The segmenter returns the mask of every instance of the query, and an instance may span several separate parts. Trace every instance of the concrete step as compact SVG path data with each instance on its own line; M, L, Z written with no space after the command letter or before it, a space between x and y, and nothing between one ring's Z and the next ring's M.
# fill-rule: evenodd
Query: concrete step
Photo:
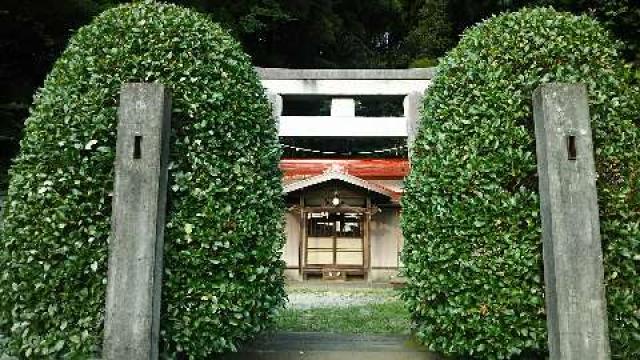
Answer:
M281 332L263 336L241 348L238 353L226 354L221 359L228 360L360 360L442 360L444 359L427 351L421 346L417 344L408 336L373 336L299 332Z

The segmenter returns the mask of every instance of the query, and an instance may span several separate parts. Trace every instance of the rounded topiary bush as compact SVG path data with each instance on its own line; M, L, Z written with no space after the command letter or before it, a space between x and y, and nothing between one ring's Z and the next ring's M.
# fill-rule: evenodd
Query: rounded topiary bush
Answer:
M408 284L403 295L410 308L418 337L435 351L485 359L502 359L525 353L544 352L547 346L543 291L541 231L532 111L532 93L539 84L549 82L584 82L588 88L596 153L601 229L605 260L610 335L613 352L618 358L631 359L639 344L640 276L639 272L640 232L640 96L628 69L618 58L618 47L599 24L590 18L557 12L549 8L523 10L494 17L466 31L458 46L440 62L436 78L426 95L420 130L413 148L412 171L407 179L403 203L404 259Z
M12 168L8 204L0 249L0 331L10 335L9 347L14 354L26 357L56 358L64 354L76 358L98 351L102 341L108 239L110 227L118 98L120 86L126 82L161 82L172 90L173 108L170 175L161 330L165 353L183 352L199 359L215 352L233 349L236 343L264 328L285 299L280 251L283 239L281 222L283 212L281 176L277 166L280 154L276 128L267 99L249 59L230 35L204 16L176 6L146 2L116 7L103 13L90 24L77 31L36 96L21 144L21 152Z

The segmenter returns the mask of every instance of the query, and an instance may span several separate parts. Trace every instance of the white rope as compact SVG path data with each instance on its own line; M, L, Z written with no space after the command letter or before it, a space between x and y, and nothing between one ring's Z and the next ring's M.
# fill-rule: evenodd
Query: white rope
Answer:
M284 148L288 148L298 152L321 153L327 155L333 155L337 154L344 155L370 155L376 153L376 154L392 152L399 152L407 147L406 145L396 146L397 147L386 148L368 151L358 151L347 153L340 153L332 151L324 151L313 149L294 146L285 144L281 144Z

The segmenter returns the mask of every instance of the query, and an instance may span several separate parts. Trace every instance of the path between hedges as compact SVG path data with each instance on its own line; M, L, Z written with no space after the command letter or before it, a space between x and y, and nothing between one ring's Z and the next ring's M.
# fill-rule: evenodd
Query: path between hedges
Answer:
M323 332L303 332L281 331L262 336L241 348L239 353L232 353L222 356L223 360L338 360L439 360L440 358L414 343L408 335L372 335L338 334ZM385 286L374 286L364 283L329 284L321 282L296 285L288 286L289 297L288 308L303 311L316 308L329 308L342 309L346 307L363 306L394 301L397 295L393 290ZM0 347L0 360L17 360L3 355ZM0 335L1 346L4 339Z
M428 352L423 348L416 344L407 336L387 336L353 335L299 332L281 332L260 337L243 348L237 353L227 354L222 357L223 360L442 360L442 358Z
M252 342L240 348L239 353L230 353L223 356L222 360L393 360L437 360L441 359L415 343L407 334L380 335L347 333L319 332L308 332L308 330L282 330L263 335ZM301 312L322 309L329 312L333 309L337 312L353 309L353 311L371 304L380 304L398 301L396 292L387 286L374 285L364 282L331 283L323 282L288 283L287 289L289 301L287 305L288 309ZM367 321L366 317L361 321Z
M231 353L222 356L221 360L442 360L442 358L428 352L423 348L416 344L407 336L377 336L347 335L320 333L282 332L263 336L244 347L237 353ZM6 356L0 352L0 360L18 360L15 358Z

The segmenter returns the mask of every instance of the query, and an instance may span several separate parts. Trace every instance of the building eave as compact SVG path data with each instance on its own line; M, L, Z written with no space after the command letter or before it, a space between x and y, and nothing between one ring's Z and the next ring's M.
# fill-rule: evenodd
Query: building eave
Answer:
M330 181L335 180L341 181L376 193L391 199L396 197L394 192L381 186L352 175L346 173L334 171L327 171L325 173L302 180L291 183L284 186L284 193L287 194Z

